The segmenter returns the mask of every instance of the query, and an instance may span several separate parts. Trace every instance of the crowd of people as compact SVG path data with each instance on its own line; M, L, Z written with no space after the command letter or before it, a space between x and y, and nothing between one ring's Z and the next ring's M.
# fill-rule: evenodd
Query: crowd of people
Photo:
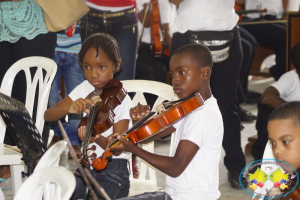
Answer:
M297 69L286 72L286 23L263 23L272 20L285 19L287 12L294 9L291 5L299 9L299 4L286 0L141 0L85 0L91 10L71 27L64 31L53 33L48 31L43 18L42 9L32 0L0 0L0 16L11 16L0 19L0 49L6 49L0 52L1 70L0 81L11 65L19 59L30 56L44 56L54 60L58 68L50 93L48 107L44 115L45 121L43 137L47 143L50 128L54 130L54 135L48 147L63 139L56 122L61 119L75 151L81 154L81 145L86 133L86 126L77 127L83 115L89 114L88 107L97 103L85 97L94 92L96 96L101 96L103 89L115 79L122 80L141 79L158 81L172 85L175 94L183 101L198 92L205 103L189 115L155 137L160 138L176 131L171 157L153 154L143 150L128 140L124 140L120 135L150 111L149 106L139 105L133 108L128 93L114 111L114 124L108 130L91 138L89 143L96 146L97 155L101 155L112 140L117 138L122 144L115 148L114 155L105 169L98 171L90 168L91 173L112 199L122 198L127 199L214 199L220 198L219 183L219 165L222 147L225 151L224 164L227 169L228 181L233 189L241 189L248 186L248 181L242 176L239 181L240 172L246 167L246 160L241 145L242 122L256 121L258 139L253 146L252 153L255 160L261 160L268 138L275 144L277 136L272 127L275 120L294 120L298 127L299 119L293 116L287 119L276 113L268 120L273 111L285 106L287 102L300 100L299 92L300 44L295 45L291 52L291 61ZM128 197L130 187L128 161L132 155L139 157L166 174L166 186L163 192L148 193L132 197ZM253 57L257 44L275 51L276 63L269 71L276 82L270 86L261 94L248 89L248 78ZM158 53L154 53L153 30L154 6L159 10L159 33L161 49ZM11 96L25 103L24 74L19 74ZM267 8L267 12L260 12L243 15L242 21L244 25L238 26L239 17L234 8L237 3L243 5L246 10ZM76 175L76 189L71 199L79 199L85 196L86 187L81 177ZM11 177L9 166L0 166L0 187ZM258 104L258 113L257 117L241 107L241 103ZM4 144L15 145L9 133L5 133ZM146 96L150 108L154 101L152 95ZM63 89L65 96L61 97L62 77L64 81ZM299 166L289 159L282 159L292 163L298 170ZM262 22L245 26L246 22ZM21 20L19 16L31 14ZM274 154L279 150L274 146Z

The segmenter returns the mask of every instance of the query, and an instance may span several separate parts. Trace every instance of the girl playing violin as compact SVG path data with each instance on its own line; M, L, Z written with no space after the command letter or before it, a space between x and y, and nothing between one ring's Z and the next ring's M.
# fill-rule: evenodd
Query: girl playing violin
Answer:
M76 87L68 96L46 111L44 117L46 121L52 121L57 120L68 114L75 113L89 113L88 105L94 106L96 104L90 99L86 99L87 96L94 91L101 91L112 79L115 73L119 71L121 67L121 61L118 44L112 36L104 33L99 33L88 37L82 45L82 47L79 53L79 61L84 73L86 80ZM90 169L91 173L104 189L109 196L113 199L127 196L129 192L129 183L128 158L132 155L128 153L119 153L118 156L114 156L112 160L107 166L105 170L97 171ZM122 102L113 111L115 115L114 118L114 124L106 131L91 138L89 142L94 144L97 147L95 153L99 156L102 154L107 145L105 138L114 132L119 132L121 133L127 130L131 121L129 111L132 106L130 96L126 95ZM72 199L78 199L83 198L86 189L83 181L80 177L76 177L76 187ZM86 127L82 125L78 130L79 138L83 141L84 139Z
M171 127L153 137L154 138L162 137L173 132L176 128L175 138L171 157L158 155L150 153L142 149L135 145L130 141L126 140L117 133L113 134L107 139L111 141L115 137L124 145L115 147L116 152L121 151L131 152L166 174L166 187L164 192L160 192L148 193L132 197L128 197L124 199L204 199L208 200L217 199L221 196L218 189L219 183L219 164L221 153L223 134L223 123L221 114L216 100L212 95L210 87L210 78L212 67L212 57L208 48L199 44L191 44L179 48L173 55L170 61L170 73L172 80L173 89L180 99L184 99L190 96L196 92L200 93L204 101L204 104L187 116L179 121ZM149 107L140 105L130 110L132 119L136 120L142 117L149 111Z

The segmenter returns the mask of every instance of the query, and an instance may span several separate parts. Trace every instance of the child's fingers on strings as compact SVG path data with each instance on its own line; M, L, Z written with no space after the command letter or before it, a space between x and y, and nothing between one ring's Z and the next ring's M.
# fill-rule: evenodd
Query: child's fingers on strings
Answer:
M148 113L150 113L150 106L148 105L138 105L135 107L130 109L130 115L133 120L137 120L143 117Z
M84 139L86 128L86 126L81 126L78 130L78 135L81 141L85 140Z

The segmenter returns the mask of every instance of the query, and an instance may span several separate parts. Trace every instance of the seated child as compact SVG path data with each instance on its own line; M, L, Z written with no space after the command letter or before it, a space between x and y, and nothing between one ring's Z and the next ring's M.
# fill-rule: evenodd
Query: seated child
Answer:
M99 34L94 34L85 40L79 53L79 61L84 73L86 80L76 87L68 96L46 111L44 117L46 121L53 121L71 113L75 113L90 112L87 108L88 104L93 105L95 104L89 99L85 99L90 93L97 89L101 89L112 79L114 74L120 70L121 66L121 62L119 50L116 40L108 34L101 33ZM98 171L90 169L91 173L112 199L124 197L128 196L129 190L129 180L128 159L131 155L128 153L122 153L118 156L114 156L112 160L104 170ZM106 131L89 140L97 147L96 152L97 156L101 156L107 146L106 139L107 136L114 132L119 132L121 133L127 130L131 121L129 111L132 106L130 97L127 94L121 104L114 109L115 116L113 126ZM79 199L84 197L85 193L85 185L81 177L76 177L76 187L72 199ZM78 132L80 140L83 140L85 133L85 127L81 127Z
M268 137L272 147L273 154L275 159L283 161L291 165L299 174L300 170L300 162L299 158L300 148L300 102L288 102L277 108L273 111L268 120L267 128L269 135ZM299 191L299 184L295 189L298 193L298 198L293 198L290 196L294 191L289 194L287 194L295 185L296 181L296 177L290 179L289 187L283 191L288 196L284 196L280 198L275 198L279 200L284 199L294 200L299 199L300 194ZM267 193L270 194L274 188L273 188ZM293 171L295 170L288 167ZM259 199L258 197L253 199Z
M208 48L202 45L196 44L191 44L179 48L173 55L170 61L170 73L172 80L173 89L180 99L184 99L190 96L196 92L200 93L204 101L203 105L176 123L171 127L153 137L155 139L168 135L176 129L172 157L158 155L147 152L131 142L122 138L119 133L112 134L107 140L111 140L115 137L124 144L116 147L116 152L121 151L131 152L149 163L166 174L166 187L164 192L154 192L126 198L124 199L164 199L217 199L220 197L219 186L219 164L221 153L223 134L223 123L221 114L216 100L211 93L210 84L210 78L212 67L212 57ZM149 107L140 105L130 110L130 114L133 120L137 120L149 112Z
M268 118L274 109L278 107L286 102L295 101L300 101L300 81L299 77L300 71L300 42L292 48L291 53L291 60L294 65L296 69L289 71L282 75L278 81L272 84L268 87L266 89L263 93L258 104L258 111L256 125L257 133L258 137L257 141L253 145L252 150L252 154L255 160L259 160L263 158L263 154L268 140L268 133L267 128Z

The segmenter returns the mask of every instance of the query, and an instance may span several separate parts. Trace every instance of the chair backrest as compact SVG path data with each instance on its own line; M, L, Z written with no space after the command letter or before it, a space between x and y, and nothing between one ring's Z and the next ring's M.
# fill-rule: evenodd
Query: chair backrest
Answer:
M69 170L60 166L55 167L46 167L37 171L27 178L18 191L14 199L15 200L53 200L69 200L73 193L75 188L76 183L74 174ZM41 195L37 197L35 191L42 189Z
M47 150L43 155L36 166L34 170L34 173L43 168L53 166L58 166L59 164L61 154L62 154L67 147L67 142L64 140L63 140L56 143Z
M44 111L46 110L51 86L57 70L57 66L55 62L51 59L44 57L36 56L32 56L21 59L12 65L5 74L1 84L0 92L8 96L11 96L12 88L14 80L17 74L22 70L25 72L27 89L25 106L32 118L35 96L37 92L37 85L38 87L38 94L37 111L35 116L36 120L35 124L40 133L42 134L44 123ZM0 142L3 142L6 127L1 117L0 128ZM31 76L30 68L37 68L33 78Z
M127 91L128 93L132 92L136 93L132 100L133 107L134 106L135 106L139 103L145 105L147 104L146 99L144 95L146 93L155 94L153 95L159 96L158 97L154 104L151 111L155 111L157 105L161 104L164 100L177 100L178 98L173 91L173 87L169 85L164 83L154 81L146 80L124 80L126 81L122 81L124 87ZM139 179L145 180L147 176L147 171L148 169L149 177L149 181L155 182L156 184L156 176L154 168L144 161L142 159L140 166ZM154 151L154 142L149 142L151 143L140 145L143 149L153 153ZM172 140L171 138L171 146L172 144L173 138ZM131 180L132 178L132 172L131 174Z

